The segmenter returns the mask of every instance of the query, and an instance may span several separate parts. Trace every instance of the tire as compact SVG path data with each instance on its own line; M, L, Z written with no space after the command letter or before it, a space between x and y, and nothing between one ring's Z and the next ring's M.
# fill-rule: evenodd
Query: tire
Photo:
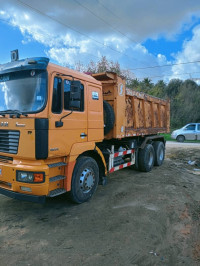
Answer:
M108 134L109 133L112 128L113 130L115 119L114 111L112 107L107 101L103 101L104 115L104 135Z
M147 172L151 171L154 165L155 158L155 154L153 146L151 144L147 144L143 150L142 148L139 152L138 162L139 170L143 172Z
M176 139L177 141L178 142L184 142L185 141L185 137L183 135L179 135L179 137L178 135Z
M155 141L153 144L153 146L155 154L155 158L154 165L157 166L161 166L164 160L165 156L165 147L163 143L164 142L159 141Z
M82 203L88 201L96 191L99 181L99 170L98 166L96 162L93 158L84 156L83 156L78 159L73 172L72 179L70 195L72 201L76 203Z

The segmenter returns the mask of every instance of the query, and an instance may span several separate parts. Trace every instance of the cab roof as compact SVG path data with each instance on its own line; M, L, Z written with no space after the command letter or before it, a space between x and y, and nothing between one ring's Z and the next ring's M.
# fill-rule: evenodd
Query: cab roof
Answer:
M79 80L86 81L100 85L101 85L101 82L100 82L90 75L73 70L69 68L60 66L52 63L49 63L47 69L48 71L53 72L57 72L59 74L70 75Z

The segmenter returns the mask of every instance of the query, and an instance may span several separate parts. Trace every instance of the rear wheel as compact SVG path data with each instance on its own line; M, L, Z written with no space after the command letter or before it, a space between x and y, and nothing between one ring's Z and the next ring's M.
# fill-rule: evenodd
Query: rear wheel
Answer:
M70 193L72 201L76 203L82 203L88 201L92 196L95 192L97 188L99 180L99 170L98 166L96 162L93 158L84 156L81 156L77 161L72 177L71 191Z
M180 136L177 136L176 140L179 142L184 142L185 141L185 137L182 135L178 135Z
M159 166L162 165L163 161L164 161L165 153L165 147L163 143L164 142L159 141L155 141L153 144L153 146L155 153L155 159L154 164L155 166Z
M138 163L139 169L140 171L147 172L151 171L154 165L155 158L155 154L153 146L151 144L147 144L144 148L139 151Z

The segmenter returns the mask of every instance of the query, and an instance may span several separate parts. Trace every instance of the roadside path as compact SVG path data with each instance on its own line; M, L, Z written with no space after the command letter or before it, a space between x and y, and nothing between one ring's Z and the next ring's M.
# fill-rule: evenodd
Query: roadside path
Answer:
M188 143L182 142L184 143L172 141L167 141L166 144L166 148L199 148L200 150L200 143Z

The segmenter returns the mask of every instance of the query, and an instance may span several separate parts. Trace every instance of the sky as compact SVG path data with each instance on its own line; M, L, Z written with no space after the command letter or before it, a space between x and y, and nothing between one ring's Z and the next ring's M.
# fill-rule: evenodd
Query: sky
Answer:
M79 63L87 66L91 60L97 62L104 55L109 60L120 63L122 69L129 70L136 79L150 78L154 83L160 80L168 81L174 78L200 80L200 0L194 0L126 0L122 1L116 0L33 0L0 0L0 65L10 61L10 51L18 49L20 59L37 56L49 57L51 62L73 68Z

